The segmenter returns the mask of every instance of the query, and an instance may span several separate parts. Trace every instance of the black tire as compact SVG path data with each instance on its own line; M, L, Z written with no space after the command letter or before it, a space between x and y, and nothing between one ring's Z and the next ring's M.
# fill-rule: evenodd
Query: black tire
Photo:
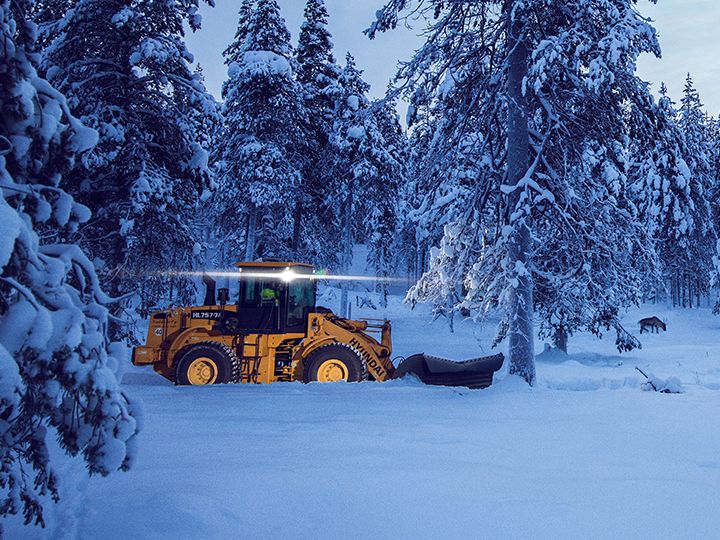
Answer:
M358 382L367 379L368 372L366 363L358 351L349 346L341 344L332 344L323 346L313 351L304 363L305 365L303 375L304 382L306 383L319 381L319 369L330 360L343 365L347 375L346 382Z
M192 345L183 349L176 355L175 364L175 382L179 385L215 384L239 383L240 373L240 362L236 354L226 345L216 342L208 341ZM205 365L199 367L210 375L206 378L191 374L191 370L198 367L198 361L202 363L204 358ZM209 380L203 383L198 380Z

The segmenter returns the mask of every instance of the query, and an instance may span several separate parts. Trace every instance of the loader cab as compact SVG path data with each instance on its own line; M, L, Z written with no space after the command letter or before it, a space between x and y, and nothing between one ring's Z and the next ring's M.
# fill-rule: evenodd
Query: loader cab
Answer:
M307 326L308 314L314 310L316 299L316 281L308 278L313 272L313 266L296 263L268 262L237 263L240 273L239 295L237 303L238 307L233 326L240 332L267 333L305 333Z

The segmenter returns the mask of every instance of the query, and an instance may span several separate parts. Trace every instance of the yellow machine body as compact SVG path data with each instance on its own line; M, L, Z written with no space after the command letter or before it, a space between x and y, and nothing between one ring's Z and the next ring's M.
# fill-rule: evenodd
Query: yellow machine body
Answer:
M309 278L312 267L296 263L238 263L241 272L254 277L241 280L239 301L211 305L207 300L214 297L214 287L206 296L207 305L175 308L151 313L146 344L133 350L133 364L150 365L161 375L180 384L212 384L216 382L269 383L285 381L346 380L351 377L341 358L326 353L327 359L312 355L323 348L327 352L338 351L353 355L353 362L362 366L362 377L382 381L391 379L396 371L391 359L392 347L391 326L388 320L352 320L338 317L329 310L314 306L314 281ZM312 287L312 305L306 306L301 320L297 315L291 332L281 324L259 330L251 328L262 326L250 320L254 309L264 320L269 313L278 322L297 306L292 302L292 287L298 290L298 297L309 292L301 287ZM223 381L218 381L214 357L218 351L233 358L234 373ZM302 272L297 286L288 285L287 273ZM197 353L194 360L182 360L195 348L212 354ZM309 359L315 361L312 377L306 373ZM242 304L250 296L256 303L247 308ZM179 375L179 361L184 372Z

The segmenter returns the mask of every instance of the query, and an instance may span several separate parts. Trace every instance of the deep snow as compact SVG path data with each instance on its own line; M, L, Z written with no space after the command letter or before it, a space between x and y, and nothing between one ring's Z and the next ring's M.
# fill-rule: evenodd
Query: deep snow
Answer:
M144 401L145 421L137 464L131 472L85 480L79 462L64 460L62 493L66 503L49 512L47 530L19 529L16 521L9 523L8 537L103 538L504 538L717 537L720 529L716 498L720 481L720 320L707 310L670 310L657 306L646 306L627 315L628 328L642 316L657 315L668 322L668 333L642 334L643 350L621 355L614 350L614 335L600 341L586 334L570 338L570 356L551 351L538 355L538 386L532 389L501 372L489 390L426 387L414 381L326 385L278 384L270 386L174 387L147 369L130 368L123 379L128 393ZM457 321L454 335L442 319L433 323L425 307L412 312L393 296L390 310L396 354L403 355L421 351L461 359L492 352L488 347L495 325ZM679 377L685 394L662 394L640 390L644 380L634 366L662 378ZM377 316L379 312L355 309L354 315Z

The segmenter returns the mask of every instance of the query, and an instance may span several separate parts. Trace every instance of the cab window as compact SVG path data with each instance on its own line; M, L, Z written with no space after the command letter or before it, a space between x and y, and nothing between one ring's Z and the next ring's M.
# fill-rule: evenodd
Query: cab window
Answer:
M275 307L279 305L280 297L280 283L276 280L263 280L250 279L242 281L241 290L241 303L242 307Z
M289 284L288 289L288 302L287 327L294 327L304 325L305 308L313 308L315 304L315 287L311 282L304 280L298 280Z
M252 280L246 280L241 283L240 292L241 290L241 302L240 302L243 307L254 307L256 304L256 283L254 279Z

